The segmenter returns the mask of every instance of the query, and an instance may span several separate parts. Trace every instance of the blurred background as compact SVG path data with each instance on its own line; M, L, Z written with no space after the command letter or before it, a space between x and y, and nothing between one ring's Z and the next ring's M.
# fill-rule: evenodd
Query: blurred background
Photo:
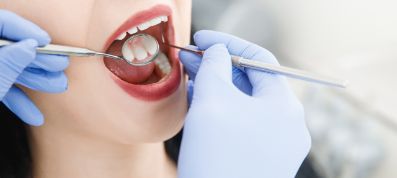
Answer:
M307 124L310 130L313 142L312 151L296 177L303 178L321 177L328 178L392 178L397 177L397 94L393 91L397 91L397 10L397 0L295 0L193 0L193 31L208 29L220 31L233 34L258 44L272 51L282 65L303 69L314 72L349 80L350 84L348 89L339 89L310 84L299 81L290 80L292 86L305 107Z

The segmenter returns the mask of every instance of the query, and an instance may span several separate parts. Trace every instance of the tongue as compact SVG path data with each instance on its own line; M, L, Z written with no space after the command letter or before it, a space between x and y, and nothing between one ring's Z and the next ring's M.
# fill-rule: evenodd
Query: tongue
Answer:
M136 66L132 66L127 63L128 62L122 61L118 61L111 59L105 59L105 64L106 66L110 71L121 79L129 83L136 84L142 83L149 79L151 75L152 75L154 71L155 65L154 63L144 66L140 66L140 67Z
M142 83L149 79L153 73L154 71L155 65L154 63L143 66L133 66L124 61L105 58L104 61L106 66L110 71L121 79L129 83L137 84ZM123 42L121 41L115 41L109 48L107 52L116 55L121 55L121 49Z

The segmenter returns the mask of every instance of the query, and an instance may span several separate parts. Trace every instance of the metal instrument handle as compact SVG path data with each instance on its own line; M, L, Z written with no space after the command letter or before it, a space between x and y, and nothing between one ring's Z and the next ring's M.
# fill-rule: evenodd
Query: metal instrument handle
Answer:
M249 68L261 71L272 73L280 74L289 77L293 78L307 81L312 82L314 82L327 85L334 86L342 88L346 88L348 83L347 81L338 80L336 79L311 73L301 70L291 68L287 67L274 65L262 62L247 59L237 56L232 56L232 61L233 63L236 67Z
M253 69L265 72L279 74L289 77L301 80L318 83L342 88L346 88L348 83L347 81L343 81L320 75L311 73L301 70L291 68L282 66L279 66L258 61L250 60L239 56L231 55L232 61L234 66L242 68L242 69L247 68ZM199 55L203 55L204 51L187 48L182 47L171 44L163 43L171 47L190 52L195 53Z
M37 50L38 53L45 54L65 55L70 56L91 56L96 55L96 52L84 48L72 47L69 46L57 45L50 44L43 47L38 47ZM15 43L7 40L0 40L0 46L4 46L9 45Z
M60 45L59 45L50 44L43 47L39 47L36 49L37 53L46 54L60 55L73 56L85 57L90 56L102 56L118 60L124 60L122 57L110 54L103 53L94 51L84 48L75 47ZM0 38L0 47L8 45L15 43L14 42L6 40L1 40Z

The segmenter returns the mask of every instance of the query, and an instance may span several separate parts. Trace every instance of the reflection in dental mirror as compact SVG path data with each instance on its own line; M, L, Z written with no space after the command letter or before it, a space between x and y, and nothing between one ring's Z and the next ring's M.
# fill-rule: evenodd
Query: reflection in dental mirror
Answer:
M136 66L142 66L146 65L150 63L156 59L159 54L160 50L159 44L158 43L156 39L152 36L148 34L146 34L140 33L142 34L137 34L130 37L123 43L122 50L122 54L124 59L130 64Z

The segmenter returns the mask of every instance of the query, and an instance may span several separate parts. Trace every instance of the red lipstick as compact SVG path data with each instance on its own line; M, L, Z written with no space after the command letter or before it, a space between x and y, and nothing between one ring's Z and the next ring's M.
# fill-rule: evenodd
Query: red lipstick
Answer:
M176 50L169 48L167 52L168 59L172 69L171 72L154 83L131 83L127 78L116 74L118 73L129 72L126 70L134 70L134 66L129 67L127 63L123 64L111 59L104 58L104 64L109 70L110 75L117 85L119 86L127 93L131 96L146 101L155 101L160 100L169 96L176 91L180 84L181 80L181 67L178 60ZM165 32L165 36L169 43L174 44L174 30L172 18L172 12L171 8L165 5L158 5L147 10L138 13L132 16L115 31L107 41L104 48L104 52L109 48L119 35L125 32L132 27L137 26L154 18L161 16L167 16L168 20ZM148 71L154 71L151 65L146 67L138 69L135 71L146 71L140 77L143 75L147 75Z

